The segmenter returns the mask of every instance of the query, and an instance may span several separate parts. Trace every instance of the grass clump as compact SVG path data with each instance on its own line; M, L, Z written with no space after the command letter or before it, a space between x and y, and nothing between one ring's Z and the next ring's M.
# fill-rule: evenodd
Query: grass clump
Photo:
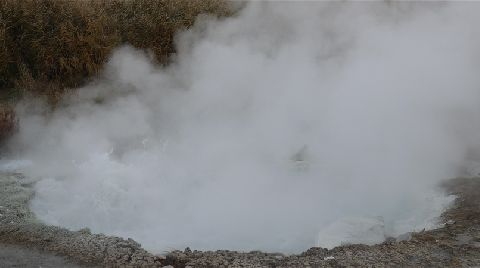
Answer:
M220 16L228 16L231 11L227 2L220 0L196 0L192 1L168 0L103 0L0 0L0 86L3 96L21 94L21 90L34 90L47 91L52 88L58 91L66 87L77 87L87 78L97 74L113 49L121 44L128 43L136 47L151 50L160 63L165 63L174 51L174 35L176 31L192 26L197 16L204 13Z
M138 48L151 50L159 63L167 63L170 55L175 52L174 43L175 32L192 26L198 14L208 14L219 17L229 16L233 13L230 4L223 0L0 0L0 140L13 131L16 124L14 112L12 108L15 102L25 94L46 97L53 105L61 98L67 88L78 87L91 77L97 74L114 48L120 45L128 43Z

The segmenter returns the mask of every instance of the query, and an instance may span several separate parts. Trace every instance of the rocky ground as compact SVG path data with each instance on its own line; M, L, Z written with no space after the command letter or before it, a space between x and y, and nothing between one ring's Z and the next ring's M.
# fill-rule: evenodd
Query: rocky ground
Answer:
M461 178L448 181L444 186L449 192L458 196L454 206L442 215L444 227L436 230L412 233L397 239L392 238L381 244L372 246L360 245L346 245L329 250L320 248L312 248L299 255L286 255L274 253L252 252L239 252L222 250L204 252L187 249L183 251L174 251L165 256L156 256L142 249L140 245L131 239L125 240L120 238L91 233L88 229L74 232L59 227L47 226L36 220L28 208L28 203L33 193L31 189L32 182L18 174L0 174L0 243L19 246L27 252L23 255L34 261L33 257L40 261L42 256L38 257L39 252L49 252L68 257L68 261L55 259L43 267L55 267L56 263L63 261L72 265L122 267L331 267L389 267L394 266L421 267L471 267L480 266L480 178ZM13 262L16 257L2 258L6 251L0 247L0 266L5 267ZM33 254L29 248L37 249ZM68 262L75 260L75 264Z

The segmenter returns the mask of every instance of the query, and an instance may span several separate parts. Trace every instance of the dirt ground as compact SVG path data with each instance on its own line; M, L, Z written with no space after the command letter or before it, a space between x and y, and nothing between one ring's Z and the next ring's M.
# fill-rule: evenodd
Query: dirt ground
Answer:
M222 250L201 252L187 248L183 251L174 251L165 256L157 256L145 251L135 240L90 233L88 229L73 232L63 228L45 225L37 220L29 209L28 203L33 194L31 185L35 182L15 173L1 173L0 178L0 267L89 267L94 266L117 267L281 267L471 267L480 266L480 178L460 178L447 181L444 186L449 193L458 196L454 205L442 215L443 227L435 230L407 234L399 238L392 238L385 242L374 246L358 245L346 245L329 250L321 248L311 248L298 255L285 255L277 253L251 252L239 252Z

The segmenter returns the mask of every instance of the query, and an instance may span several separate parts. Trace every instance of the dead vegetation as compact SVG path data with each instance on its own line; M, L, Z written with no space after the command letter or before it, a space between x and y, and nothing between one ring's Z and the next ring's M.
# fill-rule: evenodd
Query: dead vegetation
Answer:
M5 101L16 101L26 93L38 96L45 96L54 101L61 97L65 89L78 87L97 74L113 49L123 44L130 44L135 47L151 51L159 63L166 63L170 55L175 52L174 36L177 31L192 26L199 14L208 14L213 16L222 17L230 15L232 10L229 4L222 0L50 0L0 0L0 105L5 106ZM0 117L0 133L14 122L6 122L14 118L11 113L1 112Z

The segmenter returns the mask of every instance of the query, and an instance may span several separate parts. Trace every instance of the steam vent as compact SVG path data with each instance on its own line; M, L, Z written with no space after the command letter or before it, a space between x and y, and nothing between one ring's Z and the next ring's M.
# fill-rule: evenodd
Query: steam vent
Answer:
M252 267L480 267L480 15L480 2L340 1L112 0L0 0L0 267L163 267L167 268Z

